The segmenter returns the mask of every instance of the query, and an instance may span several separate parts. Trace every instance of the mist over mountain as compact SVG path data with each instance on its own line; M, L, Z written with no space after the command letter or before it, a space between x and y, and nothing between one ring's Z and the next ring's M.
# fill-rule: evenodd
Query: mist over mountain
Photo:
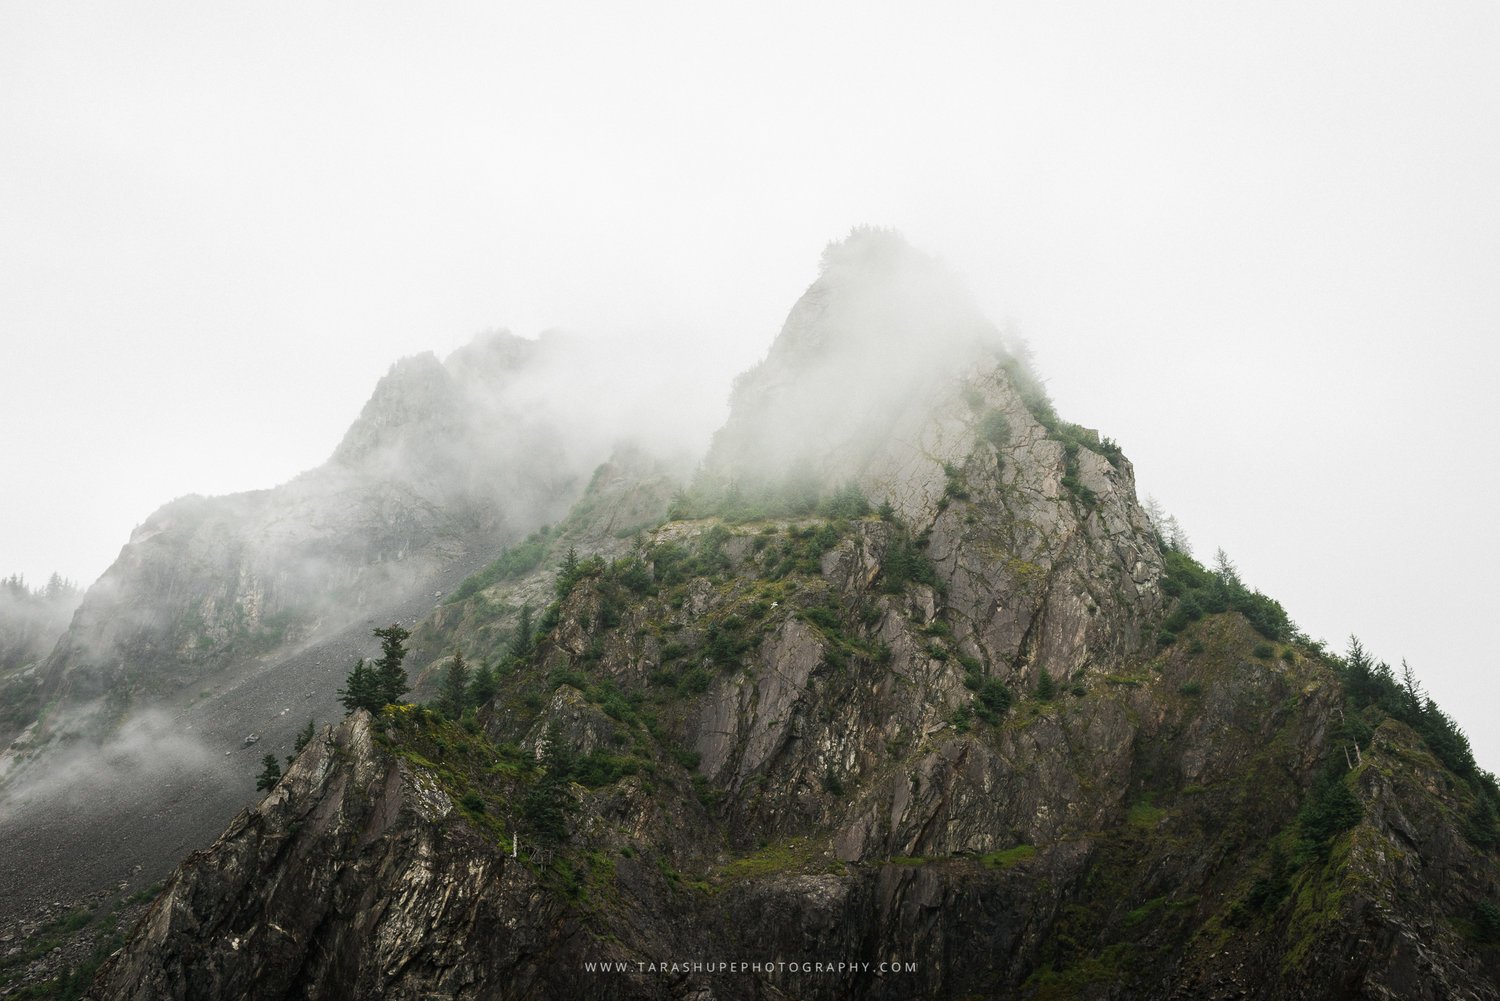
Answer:
M59 896L97 892L125 880L142 887L216 832L253 791L254 769L245 764L269 748L290 752L295 732L311 717L328 719L340 712L336 694L350 659L369 652L371 626L396 620L412 625L507 545L565 514L607 463L663 478L651 500L610 494L615 515L657 520L719 417L690 393L670 416L647 405L703 371L692 364L653 373L649 347L634 352L647 369L628 382L617 379L621 361L615 350L579 335L552 332L535 339L485 333L441 362L429 353L393 364L326 463L274 488L224 497L179 497L139 524L112 567L86 592L0 601L7 655L0 729L0 832L9 846L0 881L0 913L14 918ZM658 457L634 459L644 444Z
M0 581L0 728L16 729L29 723L28 713L33 710L25 693L35 682L31 677L62 634L83 596L83 592L75 585L54 573L45 585L33 589L17 574Z
M1058 414L1020 350L977 310L957 276L893 232L863 227L833 245L762 360L736 380L716 434L696 394L665 395L646 358L603 357L580 338L488 335L441 361L422 355L393 366L327 464L270 491L169 503L138 529L35 675L36 720L5 754L12 768L0 826L12 850L5 913L29 943L61 934L56 896L86 906L67 952L26 961L33 984L75 968L97 998L524 997L1484 998L1500 995L1500 790L1410 670L1396 671L1355 644L1342 656L1301 634L1278 602L1247 584L1226 557L1202 566L1169 516L1138 502L1134 469L1119 444ZM402 623L415 704L339 706L356 657L375 657L372 627ZM114 897L156 878L196 847L149 904ZM268 749L267 795L234 818ZM141 917L115 954L102 917Z
M862 227L846 241L832 244L824 251L820 276L797 302L763 361L736 379L729 418L716 435L706 463L707 471L726 479L771 481L815 469L821 478L866 480L874 488L883 476L896 476L913 455L890 454L892 448L921 449L912 436L920 434L931 417L934 394L946 393L966 370L993 360L1005 350L999 331L982 316L957 277L892 232Z

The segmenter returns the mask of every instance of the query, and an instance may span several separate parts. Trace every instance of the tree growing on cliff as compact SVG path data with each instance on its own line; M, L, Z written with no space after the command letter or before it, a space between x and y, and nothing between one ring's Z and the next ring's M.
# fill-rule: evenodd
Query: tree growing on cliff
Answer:
M438 706L450 719L457 720L461 718L469 700L470 671L460 650L455 648L453 656L445 670L439 693Z
M294 745L294 753L300 753L313 738L317 729L313 717L309 717L306 727L298 733Z
M376 673L361 657L346 679L346 686L338 692L339 698L346 710L346 715L361 709L378 714L386 703Z
M555 845L567 837L567 817L575 805L569 790L574 761L555 722L548 725L542 740L538 761L540 772L522 800L522 815L527 827L535 839L545 845Z
M570 547L560 567L558 577L555 583L555 594L560 599L565 598L579 578L581 571L581 564L575 547Z
M281 769L274 754L268 752L263 759L263 769L257 779L256 791L266 791L272 789L279 781L281 777Z
M510 657L516 660L523 660L529 656L534 649L535 641L535 630L534 619L531 605L529 601L523 603L519 614L519 618L508 649Z
M382 655L374 664L374 673L382 706L389 704L400 704L410 689L407 675L402 665L407 652L404 642L410 636L410 632L394 622L390 627L373 629L373 634L382 640Z
M315 720L310 717L305 728L298 733L295 739L293 753L286 756L285 763L289 766L294 762L296 757L312 739L315 733Z
M482 660L474 675L468 696L469 704L476 707L483 706L493 698L497 689L497 682L494 670L486 660Z
M1046 668L1042 668L1039 673L1036 691L1037 698L1041 701L1051 701L1057 695L1057 686L1054 679Z

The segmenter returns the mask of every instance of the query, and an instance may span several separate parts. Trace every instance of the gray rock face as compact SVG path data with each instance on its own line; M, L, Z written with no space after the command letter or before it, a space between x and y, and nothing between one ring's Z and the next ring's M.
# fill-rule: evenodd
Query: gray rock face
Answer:
M137 941L212 940L208 947L184 953L170 967L119 960L116 974L134 979L130 995L137 998L339 996L414 998L459 991L489 970L489 963L472 961L468 938L428 931L457 923L473 934L504 928L511 895L525 899L535 890L524 867L510 866L499 852L481 850L474 833L442 824L456 808L434 781L377 751L366 714L318 737L261 805L238 816L212 850L193 856L157 902L137 928ZM215 903L248 895L269 866L287 866L285 881L253 909L216 912ZM376 893L371 875L395 882Z
M824 999L997 998L1181 999L1497 998L1500 860L1472 825L1476 788L1437 762L1414 731L1391 719L1359 733L1335 664L1309 645L1265 639L1239 611L1206 613L1160 648L1155 637L1169 611L1167 562L1137 502L1130 463L1106 438L1058 420L1023 370L995 350L931 263L878 233L834 250L763 365L742 380L704 475L729 486L808 476L824 489L852 482L886 512L689 518L599 544L555 590L534 654L504 666L498 696L467 728L406 708L349 720L308 747L274 793L179 870L125 947L101 970L91 996L101 999L315 997ZM455 645L493 644L495 587L444 608L425 628ZM1319 842L1304 819L1331 786L1342 782L1343 827ZM898 353L901 376L859 368L871 347ZM506 594L536 596L555 579L544 569ZM1327 763L1353 747L1349 769L1329 772Z
M1014 708L1001 726L943 727L905 746L875 746L885 732L867 722L894 710L893 731L929 713L916 698L883 701L879 693L924 670L896 649L886 669L867 665L841 679L823 656L801 676L816 640L802 622L771 628L753 661L680 717L706 748L695 773L723 798L705 810L683 770L662 755L649 786L639 776L568 793L575 805L567 844L542 852L517 819L527 782L451 756L441 767L388 751L363 714L318 738L261 806L237 819L213 848L188 860L95 985L94 998L427 997L856 998L1081 996L1108 998L1495 997L1495 958L1443 921L1500 889L1494 861L1466 842L1442 812L1443 774L1404 726L1382 727L1356 774L1364 820L1339 843L1328 869L1303 872L1281 911L1235 918L1324 756L1338 693L1325 668L1307 660L1277 666L1245 659L1255 637L1236 616L1218 616L1200 625L1201 655L1175 649L1139 677L1095 681L1086 694ZM592 755L641 740L640 731L562 685L531 726ZM506 833L454 804L453 773L484 792ZM564 624L598 606L585 587L565 602ZM829 762L857 762L838 790L820 781ZM389 747L411 746L412 724L389 720ZM734 973L691 968L691 962L761 962ZM600 668L622 685L632 666L607 654ZM813 961L851 964L839 977L808 971ZM801 679L802 700L762 696ZM600 974L588 963L623 963L620 973ZM562 874L583 872L583 887L569 890ZM1187 679L1200 682L1199 696L1177 694ZM519 829L520 858L507 849ZM913 962L881 974L880 963Z

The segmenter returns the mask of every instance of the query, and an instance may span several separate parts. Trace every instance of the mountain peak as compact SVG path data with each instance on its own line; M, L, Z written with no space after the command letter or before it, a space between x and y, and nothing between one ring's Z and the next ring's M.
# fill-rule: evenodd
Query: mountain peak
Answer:
M840 268L866 269L899 266L908 258L930 263L930 258L912 246L897 229L866 224L853 227L844 239L830 241L824 249L820 266L822 272Z
M772 483L792 473L814 469L825 487L847 480L861 481L875 495L893 493L877 471L910 466L935 414L952 407L964 380L992 370L1007 357L999 331L984 316L960 280L937 260L919 251L893 230L862 226L824 251L821 274L797 301L763 361L736 379L728 420L714 439L704 470L710 479Z

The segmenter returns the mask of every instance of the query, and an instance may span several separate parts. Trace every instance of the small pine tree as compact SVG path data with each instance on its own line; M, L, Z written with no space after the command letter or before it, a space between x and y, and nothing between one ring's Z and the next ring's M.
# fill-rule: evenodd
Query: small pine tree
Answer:
M1427 698L1426 692L1407 661L1403 658L1400 678L1401 696L1404 701L1408 716L1408 722L1420 718Z
M346 710L346 715L361 709L374 713L379 713L385 704L379 681L375 671L361 657L346 679L346 687L338 692L339 698Z
M1039 674L1037 686L1037 698L1042 701L1051 701L1056 695L1056 683L1046 668L1042 668Z
M439 706L450 719L457 720L461 718L468 703L470 678L470 671L460 650L455 648L453 656L445 670L439 693Z
M556 582L556 594L559 599L567 596L576 582L580 572L580 562L575 547L570 546L564 560L559 569L559 575Z
M509 646L509 656L516 660L524 660L530 655L534 648L534 635L535 629L530 601L524 603L520 611L519 619Z
M488 703L495 695L497 688L497 682L494 671L487 661L482 661L475 672L468 696L468 701L471 706L480 707Z
M263 757L263 770L257 779L256 791L266 791L272 789L279 781L281 777L281 770L274 754L268 753Z
M294 754L299 754L311 741L315 734L315 722L313 718L309 717L306 727L298 733L295 739L294 746Z
M394 622L390 627L374 629L373 634L382 640L382 656L375 662L374 671L382 706L389 704L400 704L410 688L406 672L401 665L407 653L404 642L410 636L410 632Z
M567 816L574 804L568 788L574 762L554 722L545 731L539 761L540 773L522 800L522 815L533 837L542 844L555 845L567 837Z
M1230 591L1244 590L1244 586L1237 569L1223 548L1216 550L1214 574L1224 588Z

